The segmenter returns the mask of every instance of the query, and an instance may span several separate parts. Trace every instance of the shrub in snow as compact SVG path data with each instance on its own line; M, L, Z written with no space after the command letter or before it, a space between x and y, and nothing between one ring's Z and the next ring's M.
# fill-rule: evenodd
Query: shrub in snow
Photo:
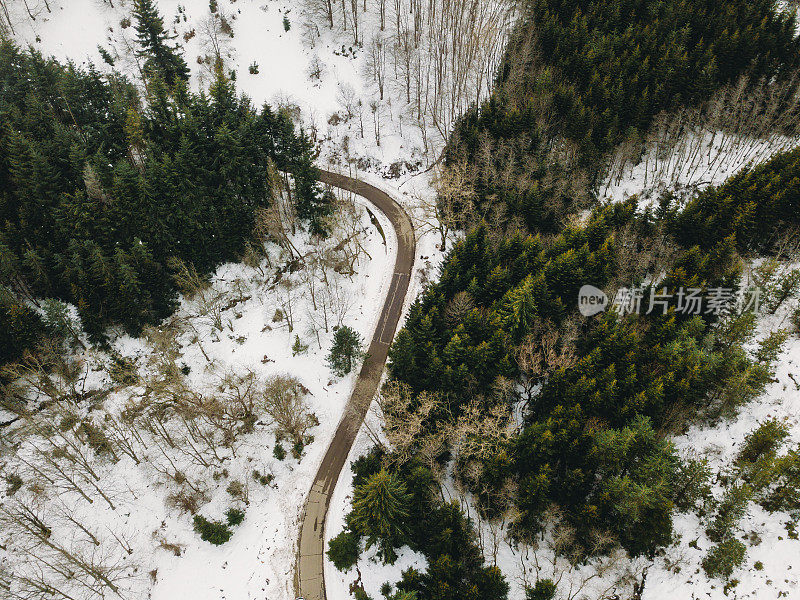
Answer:
M295 337L295 341L292 347L292 352L293 356L295 356L306 353L308 349L308 345L303 343L297 334Z
M108 369L109 374L113 382L122 385L135 385L139 380L138 370L133 360L118 353L113 353L111 359Z
M234 480L229 483L226 490L232 497L237 499L241 499L245 497L245 490L244 486L239 480Z
M346 529L329 542L328 557L337 569L344 572L352 568L356 563L358 559L360 551L360 536Z
M184 488L177 492L170 494L167 499L169 505L185 512L196 513L200 506L208 499L201 493ZM179 472L175 472L175 482L180 483L185 480L185 476Z
M724 579L728 579L735 569L744 564L746 549L744 544L735 538L730 538L712 547L702 562L702 566L704 570L709 577L715 577Z
M220 471L214 471L212 474L212 479L216 482L217 482L221 479L226 478L228 478L229 474L229 473L227 469L223 469Z
M235 508L231 508L226 511L226 517L228 525L232 527L240 525L243 522L245 515L244 511Z
M354 596L355 600L372 600L372 599L366 592L363 588L357 588L354 593Z
M6 485L7 483L6 494L8 496L12 496L21 488L23 484L23 480L19 475L15 473L11 473L5 477Z
M797 526L795 522L790 520L785 523L786 530L789 539L796 540L800 538L797 531Z
M265 486L269 485L274 479L274 475L270 474L262 474L257 470L253 470L253 478L262 485Z
M292 447L292 455L296 460L300 460L302 456L304 449L305 445L305 440L300 439L295 442Z
M526 587L525 594L526 592L526 600L552 600L555 596L557 588L555 583L550 579L541 579L536 582L535 587Z
M215 545L221 545L227 542L231 537L233 533L226 524L214 521L210 521L201 515L194 515L194 530L200 535L201 539Z
M286 451L283 447L281 443L277 443L273 451L273 455L277 460L281 461L285 459L286 455Z

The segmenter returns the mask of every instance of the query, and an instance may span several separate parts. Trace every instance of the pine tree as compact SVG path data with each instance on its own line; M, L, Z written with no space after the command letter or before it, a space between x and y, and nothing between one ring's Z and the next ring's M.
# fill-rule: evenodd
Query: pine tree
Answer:
M360 537L356 534L346 529L329 542L329 548L327 552L327 556L338 570L345 572L352 568L358 562L360 547Z
M67 305L60 301L52 299L47 299L42 302L43 315L42 319L49 333L62 340L66 340L71 336L77 337L76 332L78 328L73 322L69 314L69 310Z
M150 76L157 74L164 79L168 86L172 87L179 81L189 81L189 69L183 58L179 55L176 47L170 46L170 42L174 40L176 36L171 36L165 31L163 19L152 0L134 0L133 15L136 21L137 41L140 47L139 55L146 59L145 66L145 73Z
M516 340L521 340L532 328L535 320L538 316L537 301L541 294L540 288L545 287L543 275L537 278L530 274L520 285L509 292L504 300L502 311L505 329L514 336Z
M769 471L770 483L762 493L761 505L770 511L783 511L790 512L800 510L800 447L795 446L785 455L777 458Z
M115 65L115 60L105 48L99 45L98 46L98 51L102 58L104 62L108 65L112 67Z
M334 335L333 345L327 359L329 366L334 373L339 376L343 376L351 372L354 362L364 356L363 343L360 334L348 326L343 326L338 329Z
M325 220L333 211L333 204L335 197L330 193L321 191L318 181L318 172L312 160L313 147L305 132L301 131L296 141L293 153L295 157L291 169L295 184L295 193L294 198L297 214L300 219L308 223L309 232L323 237L327 235L329 227Z
M39 338L44 332L44 327L38 315L32 310L15 299L10 291L0 286L0 364L17 359L26 350L33 348Z
M353 504L352 524L359 533L365 536L368 549L377 543L380 548L380 554L386 562L393 564L397 557L394 549L402 543L405 537L406 525L405 521L409 517L408 506L411 499L404 482L397 476L384 469L369 478L366 482L355 490Z

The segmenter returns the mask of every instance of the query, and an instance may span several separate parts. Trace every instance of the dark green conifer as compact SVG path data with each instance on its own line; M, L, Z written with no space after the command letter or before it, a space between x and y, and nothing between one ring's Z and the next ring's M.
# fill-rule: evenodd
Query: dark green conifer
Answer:
M140 48L139 55L145 59L144 69L146 74L151 77L157 75L164 79L168 86L173 87L179 81L187 82L189 78L189 69L176 47L170 44L176 37L168 34L164 27L164 22L153 0L134 0L133 15L136 22L137 42Z

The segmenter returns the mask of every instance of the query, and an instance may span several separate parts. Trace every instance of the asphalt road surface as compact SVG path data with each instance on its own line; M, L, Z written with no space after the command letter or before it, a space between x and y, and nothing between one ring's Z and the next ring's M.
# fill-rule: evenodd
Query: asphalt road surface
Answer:
M412 223L405 211L385 192L364 182L332 172L320 171L320 181L360 195L388 217L395 230L398 243L398 250L390 287L369 349L344 415L317 473L302 515L297 562L295 573L295 588L298 596L306 600L326 600L324 576L325 522L332 494L372 399L377 391L387 358L389 347L395 335L407 293L415 255L415 236Z

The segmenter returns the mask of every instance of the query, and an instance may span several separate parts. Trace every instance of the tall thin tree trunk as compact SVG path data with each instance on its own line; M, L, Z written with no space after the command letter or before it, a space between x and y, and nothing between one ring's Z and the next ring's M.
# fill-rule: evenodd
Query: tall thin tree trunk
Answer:
M27 0L23 0L24 5L31 20L35 21L36 19L34 15L32 13L29 7Z
M8 11L7 6L5 0L0 0L0 7L2 7L4 13L10 29L12 34L15 34L15 30L14 30L10 15Z

